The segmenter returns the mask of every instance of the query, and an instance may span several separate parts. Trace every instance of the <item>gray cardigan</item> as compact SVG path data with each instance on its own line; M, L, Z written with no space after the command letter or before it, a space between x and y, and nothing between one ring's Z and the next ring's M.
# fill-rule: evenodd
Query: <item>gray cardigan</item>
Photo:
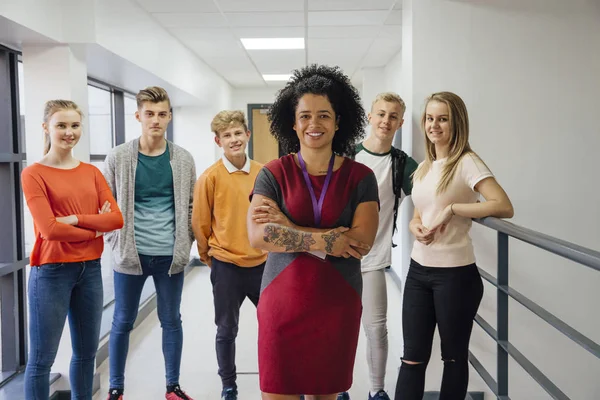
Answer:
M122 229L106 233L105 237L112 250L115 271L126 274L135 275L142 275L142 269L136 246L134 231L135 175L138 162L139 138L113 148L105 159L105 164L103 173L124 217L124 225ZM168 274L176 274L182 272L190 259L190 252L194 237L191 225L194 186L196 179L195 164L192 156L187 150L167 140L170 156L170 160L173 176L175 215L175 244L173 252L173 261Z

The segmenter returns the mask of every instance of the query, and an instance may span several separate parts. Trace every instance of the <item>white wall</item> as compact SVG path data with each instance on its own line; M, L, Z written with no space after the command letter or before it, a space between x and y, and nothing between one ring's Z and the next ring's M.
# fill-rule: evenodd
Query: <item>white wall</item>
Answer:
M0 3L0 15L16 23L50 39L50 40L61 41L63 36L62 12L62 8L56 6L56 3L48 1L32 0L5 0Z
M396 91L403 99L402 86L402 51L399 51L388 63L383 69L383 77L385 84L389 91Z
M381 78L385 75L385 71L384 67L378 68L371 67L373 68L364 68L361 70L362 74L362 84L360 89L362 104L366 114L370 112L372 102L377 95L378 94L390 90L386 85L386 81Z
M163 28L133 0L62 0L58 3L41 0L8 0L0 2L0 16L8 20L11 26L0 29L0 43L23 45L38 45L42 42L53 41L66 44L79 43L85 44L89 51L88 60L94 64L90 69L94 77L112 84L115 79L124 88L135 92L141 89L140 80L133 77L136 73L145 77L154 76L157 84L163 86L170 93L174 106L208 106L228 100L231 94L231 87L225 80ZM119 79L126 76L130 79ZM147 79L144 83L150 84Z
M269 88L257 89L233 89L231 97L232 97L232 109L240 110L247 114L248 104L272 104L274 101L277 93L280 88L278 87L267 87Z
M190 151L195 161L197 177L207 168L215 162L220 152L219 148L214 141L214 133L211 132L210 125L213 118L220 110L208 108L188 107L181 107L173 109L174 119L174 142L179 145Z
M465 100L470 114L472 147L484 159L513 201L516 213L514 223L600 251L600 191L597 185L595 153L600 146L600 127L593 121L597 111L597 94L600 90L600 3L586 0L504 1L403 0L403 49L401 69L403 87L413 124L405 124L405 135L411 130L412 150L418 161L424 157L423 138L417 126L425 97L435 91L448 90L456 92ZM595 341L600 343L600 322L596 305L600 303L600 274L511 239L510 246L510 285ZM510 340L572 399L597 399L600 392L600 361L575 345L516 303L511 301ZM496 238L487 228L474 226L472 233L479 265L492 274L496 273ZM514 399L545 399L549 397L512 362L510 376L510 396ZM495 372L495 345L476 327L471 346L490 371ZM493 286L487 285L480 313L495 327L495 294Z
M209 106L215 103L227 102L230 95L231 88L228 83L198 57L183 45L163 28L134 1L112 0L95 0L96 26L96 41L99 45L161 78L177 88L192 95L195 99L193 105ZM174 104L183 106L192 104Z

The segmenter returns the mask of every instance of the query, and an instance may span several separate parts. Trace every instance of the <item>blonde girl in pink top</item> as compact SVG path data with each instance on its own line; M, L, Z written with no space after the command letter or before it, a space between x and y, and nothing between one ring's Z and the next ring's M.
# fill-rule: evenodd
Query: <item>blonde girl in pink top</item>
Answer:
M487 217L511 218L514 212L511 202L486 165L471 149L469 143L469 125L467 109L462 99L454 93L440 92L429 96L421 123L425 138L426 157L414 173L412 196L415 207L414 216L408 227L415 237L410 266L404 289L403 318L404 353L396 387L395 400L422 400L424 393L426 368L430 358L435 327L439 329L444 370L439 400L456 400L465 398L468 384L468 347L474 319L483 294L483 284L476 265L470 234L471 219Z

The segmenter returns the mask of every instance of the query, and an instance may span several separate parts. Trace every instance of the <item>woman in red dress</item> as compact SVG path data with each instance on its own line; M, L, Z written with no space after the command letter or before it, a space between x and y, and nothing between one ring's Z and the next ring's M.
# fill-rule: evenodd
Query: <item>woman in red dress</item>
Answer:
M271 131L287 153L293 153L264 165L256 180L248 216L248 229L251 245L270 252L264 272L258 309L259 333L258 345L260 386L263 400L297 400L302 393L315 400L335 400L338 393L350 389L360 325L362 280L359 261L369 250L375 238L378 222L378 194L376 178L369 168L348 158L353 154L355 144L363 134L364 114L357 91L338 68L314 65L295 72L291 81L280 92L270 111ZM269 217L269 210L275 209L283 214L276 218Z

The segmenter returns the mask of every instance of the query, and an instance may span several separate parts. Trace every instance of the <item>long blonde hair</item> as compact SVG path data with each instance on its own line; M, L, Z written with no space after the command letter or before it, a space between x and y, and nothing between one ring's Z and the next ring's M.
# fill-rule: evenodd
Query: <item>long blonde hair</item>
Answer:
M444 192L454 177L463 156L473 152L469 144L469 122L467 109L463 100L457 95L451 92L439 92L433 94L426 99L425 108L421 120L421 128L424 134L426 157L424 161L415 172L413 176L414 181L420 180L424 178L431 168L433 161L437 159L434 143L430 141L425 130L426 116L426 109L428 104L433 101L443 103L447 105L449 114L450 132L449 153L442 171L442 175L437 188L437 194Z
M48 126L49 121L53 114L59 111L68 110L73 110L79 113L83 119L83 114L78 105L74 102L69 100L64 100L58 99L56 100L50 100L45 103L44 112L44 123ZM49 152L51 144L49 135L46 128L43 133L44 137L44 147L43 154L45 155Z

